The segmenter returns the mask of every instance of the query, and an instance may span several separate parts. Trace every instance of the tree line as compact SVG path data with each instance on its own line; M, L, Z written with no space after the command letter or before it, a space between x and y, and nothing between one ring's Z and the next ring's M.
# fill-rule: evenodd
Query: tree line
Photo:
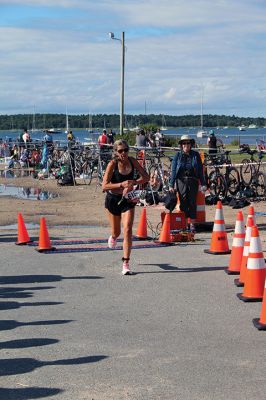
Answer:
M14 130L33 129L44 130L49 128L62 129L66 129L66 118L65 114L17 114L15 115L0 115L0 130ZM142 126L147 124L160 127L165 123L167 127L200 127L200 115L189 115L177 116L158 114L150 114L148 115L140 114L138 115L125 115L124 124L125 128L131 129L137 126ZM97 114L93 115L85 114L79 115L69 115L68 118L70 129L105 128L110 128L117 129L119 126L120 116L117 114ZM262 117L239 117L234 115L230 116L224 115L215 115L207 114L203 116L204 126L210 128L220 126L237 127L241 125L247 126L253 124L262 127L266 126L266 119Z

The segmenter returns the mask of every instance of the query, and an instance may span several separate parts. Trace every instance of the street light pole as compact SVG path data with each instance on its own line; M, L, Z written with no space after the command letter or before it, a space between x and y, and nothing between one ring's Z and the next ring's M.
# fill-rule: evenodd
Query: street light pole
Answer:
M125 65L125 32L122 32L121 39L116 38L112 32L108 32L111 39L120 41L122 46L121 68L121 79L120 98L120 134L123 135L124 121L124 85Z
M122 32L122 37L121 41L122 45L122 50L121 69L121 80L120 107L120 134L123 135L124 121L124 80L125 60L125 34L126 33Z

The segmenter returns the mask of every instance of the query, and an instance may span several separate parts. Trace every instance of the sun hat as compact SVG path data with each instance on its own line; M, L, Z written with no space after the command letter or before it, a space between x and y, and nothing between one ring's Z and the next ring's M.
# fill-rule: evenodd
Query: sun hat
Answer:
M195 141L194 142L194 138L193 140L189 135L185 134L186 135L182 135L180 141L179 139L179 144L181 144L185 141L190 141L192 145Z

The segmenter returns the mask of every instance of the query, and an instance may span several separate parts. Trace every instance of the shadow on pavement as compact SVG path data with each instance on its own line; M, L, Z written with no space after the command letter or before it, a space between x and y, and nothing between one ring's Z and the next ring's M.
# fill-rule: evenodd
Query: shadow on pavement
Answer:
M45 366L54 365L77 365L98 362L108 357L103 355L99 355L97 356L92 356L82 357L71 359L66 359L46 362L40 361L33 358L25 358L3 359L0 360L0 376L17 375L31 372L38 368Z
M36 290L49 289L56 288L52 286L48 286L46 287L31 287L26 288L10 287L0 288L0 298L26 298L33 297L33 294L35 294L31 291Z
M22 339L0 342L0 349L17 349L33 347L37 347L49 345L54 344L59 342L59 340L58 339L38 338L31 338L29 339Z
M20 299L25 298L29 298L33 297L33 292L24 292L14 293L16 292L9 293L11 292L1 293L0 291L0 298L16 298Z
M146 266L157 266L163 270L164 271L145 271L137 272L137 274L141 274L154 273L154 274L158 273L171 272L175 272L179 273L181 272L185 273L202 272L214 271L221 270L225 270L226 267L221 267L217 266L211 267L201 267L189 268L185 267L185 268L173 266L173 265L165 263L166 264L141 264L139 265Z
M20 308L26 306L41 306L56 305L65 304L62 302L33 302L23 303L15 302L9 301L11 302L0 302L0 311L3 310L15 309Z
M12 233L13 234L0 234L0 242L4 243L8 243L13 242L14 244L17 240L17 235Z
M21 388L17 389L11 388L0 388L0 399L7 400L26 400L35 399L53 396L63 392L63 390L54 388L47 388L32 387L28 388Z
M80 276L66 277L59 275L20 275L16 276L4 276L0 277L0 284L16 284L31 283L52 282L63 281L61 280L68 279L72 280L81 279L103 279L103 277L99 276Z
M51 325L64 324L69 323L75 321L73 320L48 320L28 322L21 322L14 320L0 320L0 331L16 329L16 328L24 326L30 326Z
M39 287L10 287L0 288L0 294L16 292L19 292L31 290L31 291L36 290L46 290L55 288L55 286L43 286Z

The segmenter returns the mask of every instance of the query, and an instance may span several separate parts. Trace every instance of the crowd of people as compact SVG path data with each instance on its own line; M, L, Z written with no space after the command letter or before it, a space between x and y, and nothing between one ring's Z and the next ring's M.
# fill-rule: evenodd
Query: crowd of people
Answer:
M137 131L136 138L135 146L138 147L160 147L165 145L165 140L164 136L161 132L160 128L159 128L155 131L149 130L145 131L144 129L140 129Z

